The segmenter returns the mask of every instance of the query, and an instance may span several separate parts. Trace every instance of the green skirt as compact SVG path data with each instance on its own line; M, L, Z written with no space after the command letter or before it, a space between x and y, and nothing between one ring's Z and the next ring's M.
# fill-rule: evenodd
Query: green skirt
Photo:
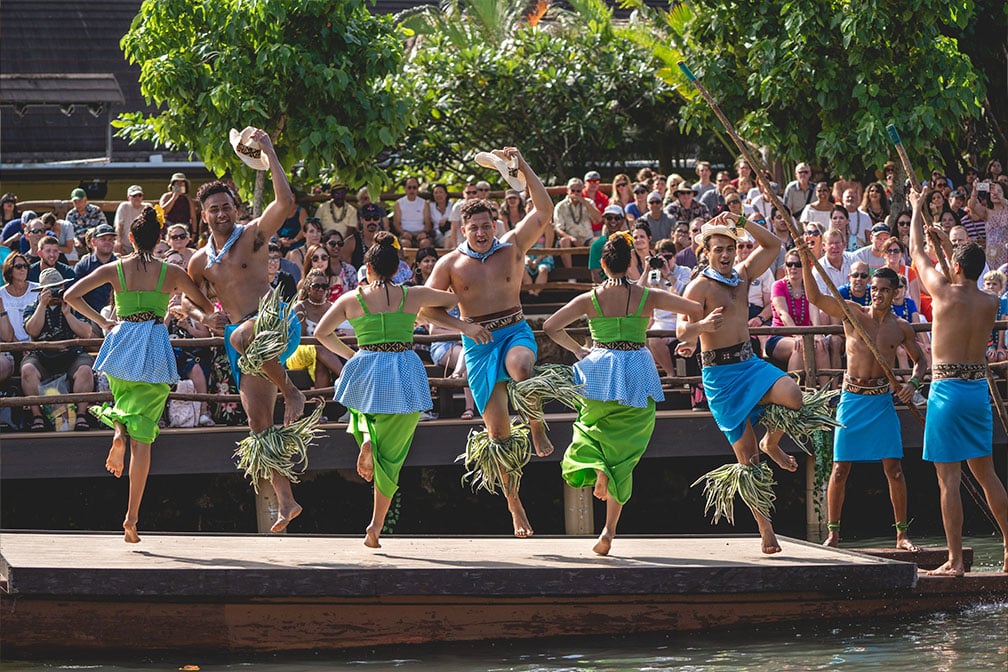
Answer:
M122 423L131 439L143 443L152 444L159 434L160 430L157 424L163 413L171 387L165 383L151 383L122 380L106 374L114 400L114 405L105 404L100 408L92 411L101 422L113 428L116 422Z
M347 432L354 436L359 447L370 437L374 467L374 485L382 495L391 498L398 488L399 474L412 442L415 430L419 420L419 412L400 414L366 414L350 408L350 419Z
M628 501L632 492L632 476L633 470L648 446L655 424L655 401L649 398L647 409L625 406L615 401L602 401L585 398L573 427L573 438L561 461L562 475L568 484L577 488L593 486L597 479L596 469L608 475L608 493L621 505Z

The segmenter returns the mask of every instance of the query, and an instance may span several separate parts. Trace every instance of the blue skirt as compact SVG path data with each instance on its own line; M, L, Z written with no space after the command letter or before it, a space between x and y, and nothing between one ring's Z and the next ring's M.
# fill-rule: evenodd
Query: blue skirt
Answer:
M955 462L992 455L993 420L987 380L939 379L931 383L928 398L924 437L923 460L934 462Z
M468 383L479 411L482 414L496 384L509 379L505 366L507 352L514 347L523 346L528 348L537 356L537 348L534 334L525 320L520 323L491 332L493 340L487 344L479 344L463 335L462 339L467 372Z
M876 395L857 394L844 390L841 394L836 416L836 420L845 426L835 429L834 442L834 461L843 462L874 462L889 458L902 459L903 453L901 429L891 393Z
M582 396L599 401L614 401L626 406L638 408L649 408L649 398L656 402L665 400L654 360L649 350L643 346L640 350L626 351L619 351L600 348L593 348L590 354L573 365L574 382L579 385L583 385Z
M345 365L337 382L334 399L345 407L367 414L405 414L428 410L433 407L428 378L422 362L413 350L393 353L359 350Z
M702 372L702 381L712 415L718 426L732 444L741 438L748 424L755 423L762 417L764 409L758 405L762 398L785 373L773 365L757 357L753 357L745 361L731 364L703 367Z
M179 379L175 356L166 328L162 321L131 322L124 321L118 323L105 338L99 351L95 364L94 369L121 380L135 382L175 384Z

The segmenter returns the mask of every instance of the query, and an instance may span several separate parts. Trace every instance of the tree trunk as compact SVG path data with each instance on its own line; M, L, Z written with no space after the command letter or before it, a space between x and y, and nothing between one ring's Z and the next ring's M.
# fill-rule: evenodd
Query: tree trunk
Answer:
M258 217L262 214L263 208L263 199L266 177L266 171L256 171L256 177L253 198L253 217Z

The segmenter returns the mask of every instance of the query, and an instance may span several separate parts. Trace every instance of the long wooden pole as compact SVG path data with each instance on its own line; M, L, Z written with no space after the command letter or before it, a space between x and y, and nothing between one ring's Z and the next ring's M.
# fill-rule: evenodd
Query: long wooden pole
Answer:
M869 349L881 367L887 380L897 389L901 384L895 376L886 360L866 331L839 293L838 289L816 259L812 255L808 255L817 271L823 279L829 291L838 302L844 313L845 318ZM758 165L745 143L738 134L733 125L725 116L707 90L684 62L678 62L679 67L687 78L697 89L719 119L747 162L754 167ZM771 187L763 171L756 170L756 177L763 188L764 194L769 194L774 207L783 215L790 233L796 244L803 244L802 236L790 214ZM912 403L907 407L923 426L924 419L919 410Z

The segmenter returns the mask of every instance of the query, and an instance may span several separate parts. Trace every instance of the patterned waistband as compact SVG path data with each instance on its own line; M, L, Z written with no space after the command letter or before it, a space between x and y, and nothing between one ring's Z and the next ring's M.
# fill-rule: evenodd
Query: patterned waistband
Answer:
M856 383L851 377L844 375L842 390L856 394L871 396L887 394L891 391L888 379L884 377L880 378L864 379L869 382L865 384Z
M163 318L151 311L146 311L124 316L119 316L119 320L129 322L136 322L159 321Z
M603 349L618 351L634 351L639 350L644 347L643 343L621 340L623 341L599 342L595 343L595 347Z
M932 380L947 379L978 380L986 378L987 364L976 364L954 363L952 364L934 364L932 367Z
M476 321L471 319L466 319L467 322L476 323L490 331L497 330L512 326L521 322L525 319L522 309L517 312L506 316L480 321Z
M732 346L701 352L701 363L702 367L723 365L742 362L754 357L751 341L748 340Z
M412 343L399 342L388 342L384 343L379 343L363 345L359 345L359 350L388 353L395 353L404 352L412 349L413 345Z

